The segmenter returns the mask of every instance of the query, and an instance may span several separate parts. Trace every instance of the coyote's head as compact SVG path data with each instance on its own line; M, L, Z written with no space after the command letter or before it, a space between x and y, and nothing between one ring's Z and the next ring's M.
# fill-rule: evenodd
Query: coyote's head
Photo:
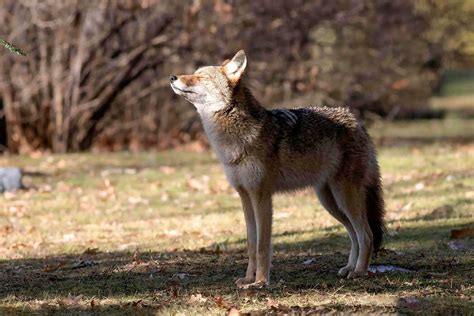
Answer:
M200 113L206 113L211 114L228 106L231 101L234 89L241 79L247 64L246 56L244 51L240 50L231 60L226 60L221 66L208 66L200 68L190 75L181 75L177 76L173 75L170 78L170 85L175 93L182 96L194 105Z

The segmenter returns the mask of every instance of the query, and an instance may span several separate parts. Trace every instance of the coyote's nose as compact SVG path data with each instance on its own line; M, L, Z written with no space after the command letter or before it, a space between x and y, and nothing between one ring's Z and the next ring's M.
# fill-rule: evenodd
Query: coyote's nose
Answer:
M177 80L177 77L175 75L171 75L173 76L170 76L170 82L175 82L173 81Z

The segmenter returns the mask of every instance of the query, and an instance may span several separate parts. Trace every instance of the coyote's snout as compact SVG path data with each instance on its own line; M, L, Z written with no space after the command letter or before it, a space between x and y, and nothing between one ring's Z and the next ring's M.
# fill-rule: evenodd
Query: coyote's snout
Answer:
M192 75L170 76L170 83L174 92L184 97L196 107L201 117L205 131L224 168L228 180L240 195L247 227L247 241L249 261L245 277L237 280L237 285L244 288L265 286L269 283L271 256L272 193L313 187L323 207L346 227L351 241L351 249L347 265L339 270L340 275L354 278L366 275L372 253L380 247L384 232L384 205L382 188L375 148L365 129L347 108L316 107L295 109L266 110L251 94L244 82L247 59L244 51L239 51L232 59L219 66L209 66L200 68Z

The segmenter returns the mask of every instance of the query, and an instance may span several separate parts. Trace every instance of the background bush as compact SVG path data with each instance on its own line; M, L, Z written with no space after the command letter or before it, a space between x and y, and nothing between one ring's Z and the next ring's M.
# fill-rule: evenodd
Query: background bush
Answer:
M0 142L14 153L47 149L58 152L86 150L92 147L112 150L157 148L162 149L195 139L202 140L201 125L192 106L173 96L168 86L168 75L193 72L197 66L221 62L243 47L250 59L249 83L257 97L267 106L335 105L346 104L355 108L364 116L369 113L390 117L405 117L427 109L429 96L439 87L440 74L444 67L462 67L474 64L473 21L474 4L470 1L421 0L417 1L352 1L346 0L324 1L283 0L275 1L160 1L146 0L100 1L59 1L5 0L0 3L1 37L22 48L29 55L22 58L4 51L0 57Z

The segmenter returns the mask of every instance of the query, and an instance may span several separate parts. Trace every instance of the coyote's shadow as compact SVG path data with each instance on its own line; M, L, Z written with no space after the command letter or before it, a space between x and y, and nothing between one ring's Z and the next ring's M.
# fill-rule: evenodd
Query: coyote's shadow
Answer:
M171 298L194 293L201 293L208 296L235 294L236 288L232 282L244 272L246 265L246 255L241 246L229 245L230 251L186 250L166 252L145 252L141 253L121 252L112 252L25 259L0 260L0 298L4 299L11 296L28 300L42 299L56 296L81 295L99 298L127 296L143 296L154 295ZM399 283L387 282L387 276L383 275L355 281L343 279L337 276L337 271L346 261L349 244L344 235L331 234L324 237L300 242L276 243L272 274L272 287L266 291L275 296L283 296L289 292L315 290L331 292L342 292L381 293L396 294L400 291ZM465 273L472 268L467 260L452 260L463 255L451 252L445 256L430 257L430 252L423 249L423 243L431 241L430 231L449 231L445 225L426 227L415 227L404 230L403 235L418 242L420 247L400 255L392 251L384 251L374 260L374 264L389 264L401 266L413 272L404 274L396 273L391 275L402 281L420 278L431 284L433 290L448 286L435 280L430 281L430 274L442 273L446 274ZM285 233L291 237L307 232L294 231ZM112 305L100 307L104 310L116 308ZM4 311L13 312L12 308ZM390 240L386 246L390 247Z

